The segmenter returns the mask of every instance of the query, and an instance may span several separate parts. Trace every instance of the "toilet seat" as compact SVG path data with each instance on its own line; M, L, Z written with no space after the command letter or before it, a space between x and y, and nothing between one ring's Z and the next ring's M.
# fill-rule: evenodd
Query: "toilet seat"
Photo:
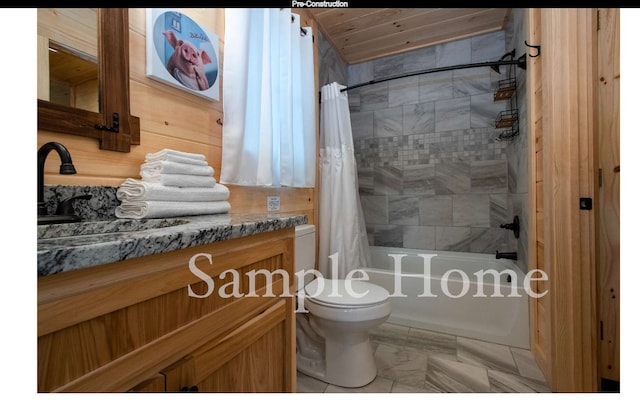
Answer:
M388 301L389 294L387 290L381 287L362 280L332 280L319 277L306 285L304 289L308 300L319 305L336 308L346 309L363 308L375 306Z

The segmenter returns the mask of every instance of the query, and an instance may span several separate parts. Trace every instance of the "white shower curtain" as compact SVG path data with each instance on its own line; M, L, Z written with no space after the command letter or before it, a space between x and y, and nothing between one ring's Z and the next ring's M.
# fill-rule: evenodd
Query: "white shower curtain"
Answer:
M249 186L276 186L315 187L316 133L316 98L314 72L312 33L311 27L303 27L306 34L301 35L300 16L291 12L289 8L226 8L225 13L225 48L223 68L223 103L224 115L221 178L221 182Z
M344 87L335 82L322 87L321 92L320 147L319 226L319 270L325 278L344 279L351 270L370 267L370 260L366 228L358 191L357 170L355 159L347 93L339 91ZM336 275L332 270L338 270Z

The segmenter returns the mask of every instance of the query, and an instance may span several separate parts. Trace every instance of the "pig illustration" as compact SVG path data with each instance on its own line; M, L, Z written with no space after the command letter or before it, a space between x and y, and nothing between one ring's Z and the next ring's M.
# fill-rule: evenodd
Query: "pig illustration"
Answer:
M178 38L172 30L168 30L162 33L173 48L174 51L167 63L166 68L173 77L184 86L194 90L204 90L209 89L209 83L204 71L204 65L212 62L209 56L204 50L197 49L192 43Z

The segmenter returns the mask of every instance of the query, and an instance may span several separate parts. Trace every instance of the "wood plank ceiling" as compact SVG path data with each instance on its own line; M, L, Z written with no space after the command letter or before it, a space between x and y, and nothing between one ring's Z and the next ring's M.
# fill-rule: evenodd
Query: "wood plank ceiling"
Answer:
M333 45L348 64L358 63L411 50L503 29L510 12L510 8L319 8L313 9L308 9L327 39Z

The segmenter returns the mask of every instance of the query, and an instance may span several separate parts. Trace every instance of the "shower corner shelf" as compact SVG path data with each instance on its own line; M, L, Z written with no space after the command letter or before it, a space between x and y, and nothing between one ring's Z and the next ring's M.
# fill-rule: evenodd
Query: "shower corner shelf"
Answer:
M518 121L518 109L511 109L509 110L501 111L498 115L495 121L495 125L496 129L500 129L509 128L513 127Z
M498 85L494 93L494 101L509 100L516 91L516 82L515 78L511 78L507 79L498 81Z

